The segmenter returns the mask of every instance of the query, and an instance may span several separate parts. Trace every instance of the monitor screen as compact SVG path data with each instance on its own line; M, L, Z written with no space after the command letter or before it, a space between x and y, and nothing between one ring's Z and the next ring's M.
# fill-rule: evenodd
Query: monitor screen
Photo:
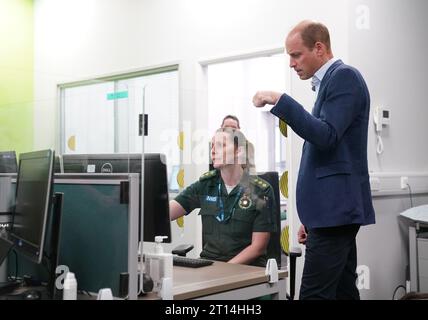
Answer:
M144 173L145 177L144 182L144 241L153 242L155 241L155 236L167 236L168 238L164 240L164 242L171 243L171 224L169 214L169 199L167 177L166 159L164 155L160 154L145 154L144 167Z
M130 172L135 173L141 173L141 154L133 154L117 153L115 154L66 154L62 155L63 172L66 173L126 173Z
M26 153L20 154L19 167L17 178L15 200L15 205L12 228L10 234L15 246L15 249L31 260L37 263L41 263L43 255L44 242L46 230L47 219L52 199L53 164L54 154L53 149Z
M150 242L154 242L154 237L160 235L169 237L164 242L171 243L171 231L169 213L169 200L166 158L163 154L149 153L145 153L145 165L144 172L145 176L144 183L144 241ZM141 173L141 154L135 153L131 154L64 154L62 157L64 173Z
M0 173L16 173L17 171L17 161L15 151L2 151L4 152L0 152Z

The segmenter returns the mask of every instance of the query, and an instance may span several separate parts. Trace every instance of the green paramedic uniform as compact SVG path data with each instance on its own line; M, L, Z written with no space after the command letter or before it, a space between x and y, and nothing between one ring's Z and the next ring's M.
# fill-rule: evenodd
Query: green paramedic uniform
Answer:
M207 259L225 261L229 260L252 243L252 232L274 232L277 228L274 216L274 198L272 188L268 182L256 176L250 176L245 172L240 182L228 195L224 183L218 170L212 170L202 175L199 180L188 187L174 199L186 210L186 215L197 208L201 209L199 213L202 217L203 248L200 256ZM251 263L253 265L266 266L267 257L266 252Z

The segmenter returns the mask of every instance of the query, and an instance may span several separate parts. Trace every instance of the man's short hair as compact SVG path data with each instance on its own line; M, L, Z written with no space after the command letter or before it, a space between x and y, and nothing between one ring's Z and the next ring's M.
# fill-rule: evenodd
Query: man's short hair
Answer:
M311 22L302 29L300 34L302 39L305 46L311 50L314 48L316 42L321 42L326 46L328 51L332 50L331 49L330 37L328 29L324 24L316 22Z

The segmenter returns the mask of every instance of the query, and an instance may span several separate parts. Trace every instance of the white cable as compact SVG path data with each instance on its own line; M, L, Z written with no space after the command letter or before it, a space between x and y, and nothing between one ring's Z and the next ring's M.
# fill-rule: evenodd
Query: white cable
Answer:
M379 131L377 134L377 146L376 150L379 155L383 153L384 149L384 148L382 140L380 133Z
M142 245L140 240L138 248L138 258L139 274L137 273L139 278L137 292L137 296L138 296L143 293L143 284L145 267L144 264L144 257L141 250Z

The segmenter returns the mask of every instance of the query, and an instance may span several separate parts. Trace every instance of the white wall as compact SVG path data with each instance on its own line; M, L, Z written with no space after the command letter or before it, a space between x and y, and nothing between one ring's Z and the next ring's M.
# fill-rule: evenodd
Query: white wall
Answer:
M366 0L351 0L349 10L352 17L349 21L350 38L349 47L350 62L359 68L364 75L371 92L372 110L375 105L383 105L391 110L391 124L383 130L382 135L384 146L384 153L378 157L375 151L375 140L373 122L370 122L369 148L368 150L370 170L376 172L390 172L411 171L415 172L428 171L428 149L427 144L424 140L428 137L426 94L426 79L428 72L428 66L426 54L428 50L427 35L428 23L426 17L428 10L428 2L423 0L378 0L374 1ZM370 22L369 29L359 29L356 25L361 13L357 13L356 8L363 5L369 10Z
M56 84L73 80L176 62L180 62L180 97L181 121L194 130L205 128L208 122L205 76L197 61L283 46L284 38L291 26L303 19L319 20L330 26L334 55L360 68L369 83L373 103L386 104L392 111L391 127L384 132L385 153L379 158L374 154L375 146L372 127L369 138L370 169L374 171L428 171L428 151L424 144L428 128L423 126L428 113L424 105L424 77L428 72L424 57L427 48L425 30L426 1L382 0L371 1L343 0L316 1L250 0L100 0L36 0L35 5L35 93L36 107L34 148L55 146L57 105L56 100ZM285 89L310 110L314 99L308 92L309 83L301 81L292 73ZM295 190L296 175L300 157L301 140L291 133L290 147L292 153L289 165L290 190ZM371 29L364 34L353 27L358 16L356 6L368 2L371 16ZM206 165L189 165L185 166L186 185L205 171ZM369 243L360 240L359 254L364 258L364 253L373 250ZM375 207L380 215L388 214L389 207L381 203ZM291 233L295 234L298 222L294 216ZM187 230L194 230L196 223L189 219ZM300 276L303 259L299 259L297 280ZM186 243L193 238L186 235L179 240ZM294 213L295 205L292 198L288 208ZM383 218L378 218L378 224L383 224ZM379 297L386 298L386 294L379 293Z
M360 291L362 299L391 299L395 288L405 284L405 270L408 263L407 230L397 215L411 206L406 189L403 194L399 195L399 175L411 176L409 182L413 192L421 192L418 196L413 196L415 206L427 203L426 173L428 169L428 150L426 140L428 133L425 83L428 72L428 64L425 59L428 49L426 12L428 12L428 2L423 0L406 1L402 0L351 0L349 8L349 38L349 53L350 63L358 67L365 77L371 93L372 109L377 105L383 105L391 110L391 124L382 131L384 153L377 156L373 122L370 122L368 156L371 175L376 176L381 172L380 182L383 190L390 189L396 195L375 196L373 200L377 221L375 225L360 230L357 240L359 264L368 265L370 272L370 289ZM369 29L356 28L361 25L362 10L368 10L369 16ZM419 173L421 178L412 177L412 173Z
M188 0L173 1L163 0L79 0L75 1L59 0L38 0L35 4L35 38L36 98L40 111L35 121L35 147L55 145L53 132L54 116L57 111L55 87L57 83L90 78L101 75L135 69L177 61L181 63L181 96L183 120L191 120L194 127L204 127L207 120L204 110L195 104L199 96L205 94L197 82L201 76L198 61L215 56L225 56L235 53L249 52L264 48L275 48L283 46L283 41L287 31L295 22L307 17L326 21L330 26L339 51L346 54L346 18L339 18L336 12L329 11L317 1L301 1L298 5L278 0L263 1L259 0L212 1ZM346 7L341 0L328 1L329 6L346 14Z

